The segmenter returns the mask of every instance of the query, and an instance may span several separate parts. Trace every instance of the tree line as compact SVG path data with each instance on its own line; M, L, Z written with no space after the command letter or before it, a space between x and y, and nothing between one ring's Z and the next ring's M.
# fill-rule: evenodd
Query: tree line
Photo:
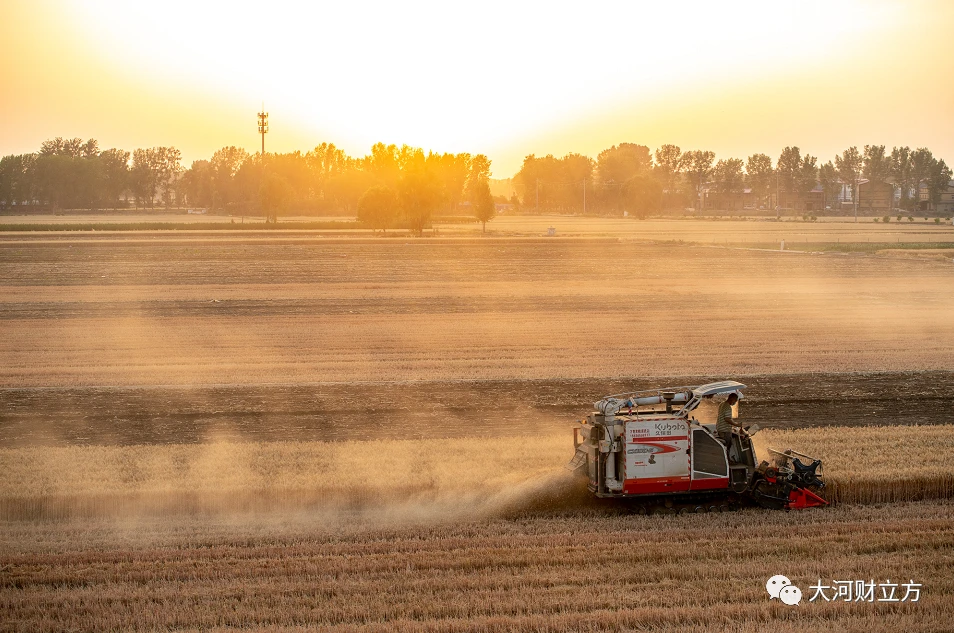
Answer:
M921 192L926 191L929 203L937 204L951 180L952 170L926 148L894 147L889 153L884 145L865 145L863 151L851 146L832 160L819 165L817 157L802 153L798 146L785 147L775 162L767 154L757 153L746 158L727 158L716 161L716 153L706 150L683 151L676 145L663 145L653 152L647 146L623 142L600 152L595 160L573 152L561 158L527 156L514 180L520 204L527 210L545 213L560 212L615 213L627 211L641 217L656 210L699 206L704 192L726 195L740 194L747 189L764 206L776 192L802 197L820 185L827 201L834 201L845 186L856 196L860 180L889 185L900 191L900 208L913 210L918 204Z
M263 213L272 220L283 211L317 215L357 215L372 227L384 229L399 225L421 230L435 213L455 214L463 204L469 215L486 222L496 210L489 183L491 161L483 154L427 152L407 145L375 144L368 155L356 159L330 143L323 143L308 152L252 154L233 146L222 148L206 160L195 160L188 169L182 168L180 151L171 147L137 149L132 152L113 148L101 151L96 140L57 138L44 142L38 153L4 156L0 161L0 206L42 206L65 209L145 208L187 206L237 213Z
M351 157L331 143L323 143L308 152L252 154L233 146L220 149L207 160L195 160L187 170L181 164L181 153L175 147L100 150L97 140L56 138L43 143L37 153L4 156L0 161L0 205L91 209L190 206L237 214L263 214L273 220L282 212L311 215L355 215L374 228L405 226L421 231L433 214L468 215L485 222L494 215L496 201L489 190L490 161L485 155L435 153L404 145L376 143L364 157ZM716 160L714 151L682 149L669 143L652 151L645 145L622 143L601 151L595 159L574 152L561 157L527 155L513 181L517 194L509 201L526 212L632 213L640 217L658 210L700 205L704 192L728 196L748 190L761 205L770 204L776 190L793 196L804 195L820 185L827 200L833 201L846 185L856 194L860 179L889 185L900 191L900 208L914 210L923 190L935 205L951 179L951 169L926 148L895 147L889 152L883 144L849 148L823 165L796 146L785 147L775 162L766 154Z

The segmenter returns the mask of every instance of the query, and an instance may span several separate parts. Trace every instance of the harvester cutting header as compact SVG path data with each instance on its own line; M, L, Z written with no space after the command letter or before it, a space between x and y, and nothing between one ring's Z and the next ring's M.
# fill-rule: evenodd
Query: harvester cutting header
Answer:
M724 510L734 505L754 504L773 509L795 509L828 505L816 492L823 487L821 461L791 450L771 452L771 461L758 461L751 438L758 430L758 426L743 427L734 420L738 417L738 402L746 385L732 381L722 381L703 385L669 388L607 396L595 404L595 410L574 431L575 456L567 467L582 470L588 475L590 489L597 497L631 499L640 511L663 507L687 511ZM719 424L701 423L692 414L702 402L726 396L719 408Z

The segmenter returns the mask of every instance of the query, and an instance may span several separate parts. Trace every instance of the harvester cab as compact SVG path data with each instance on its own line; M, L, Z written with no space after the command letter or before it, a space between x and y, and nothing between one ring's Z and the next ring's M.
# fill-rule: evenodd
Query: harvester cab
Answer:
M597 497L631 499L639 511L661 508L693 511L711 510L752 503L768 508L789 509L828 505L816 492L823 487L821 462L794 451L770 451L772 462L758 460L752 438L759 427L734 426L730 437L718 438L715 425L698 420L693 413L704 402L734 393L740 397L745 385L731 380L696 386L687 386L610 395L595 403L595 410L574 429L575 454L567 468L584 471L589 480L589 488ZM733 417L739 414L735 407Z

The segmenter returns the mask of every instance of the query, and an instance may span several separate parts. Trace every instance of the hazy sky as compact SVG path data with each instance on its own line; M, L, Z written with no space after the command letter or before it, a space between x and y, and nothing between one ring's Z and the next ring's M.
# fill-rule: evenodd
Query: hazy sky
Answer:
M954 3L945 0L782 2L602 2L587 3L315 2L239 2L91 0L0 0L3 51L0 69L0 154L35 151L43 140L56 136L97 138L102 148L174 145L183 151L185 166L225 145L258 148L255 116L263 101L270 114L269 151L307 150L326 140L354 155L364 155L375 141L418 146L439 151L485 153L493 160L494 177L512 176L526 154L596 153L614 143L677 144L684 149L712 149L722 158L764 152L776 157L784 145L797 145L825 161L847 146L870 144L925 146L954 164Z

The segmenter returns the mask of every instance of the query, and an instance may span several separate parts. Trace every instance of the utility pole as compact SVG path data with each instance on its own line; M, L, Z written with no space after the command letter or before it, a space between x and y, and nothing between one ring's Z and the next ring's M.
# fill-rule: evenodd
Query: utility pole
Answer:
M858 205L859 185L857 176L856 175L854 189L852 193L853 195L854 210L855 224L858 220Z
M587 214L586 213L586 181L584 177L583 182L583 215Z
M780 217L780 199L779 176L779 170L776 166L776 219L778 220Z
M539 179L536 179L536 185L535 206L535 213L538 213L539 199Z
M265 135L268 131L268 113L264 111L264 103L262 106L262 111L258 113L257 117L258 121L258 131L261 136L261 162L262 172L261 177L262 187L265 187ZM266 223L268 223L271 210L266 210Z

